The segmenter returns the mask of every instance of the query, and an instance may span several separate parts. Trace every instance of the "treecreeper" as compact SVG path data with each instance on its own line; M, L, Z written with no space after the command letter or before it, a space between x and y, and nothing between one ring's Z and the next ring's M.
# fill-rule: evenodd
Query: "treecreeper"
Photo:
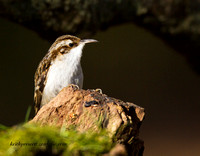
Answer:
M97 42L97 40L91 39L81 39L77 37L69 35L64 35L57 38L50 48L47 53L41 61L36 71L34 79L35 88L34 91L34 105L36 115L37 113L41 107L48 103L52 99L57 96L58 93L65 87L66 87L71 84L75 85L81 89L83 85L83 74L81 64L81 60L82 52L83 48L86 43Z

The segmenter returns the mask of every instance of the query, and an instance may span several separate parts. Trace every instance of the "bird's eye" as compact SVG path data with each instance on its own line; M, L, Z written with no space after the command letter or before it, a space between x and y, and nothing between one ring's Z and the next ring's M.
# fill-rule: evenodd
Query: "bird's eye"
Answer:
M73 47L75 45L73 43L69 43L69 47Z

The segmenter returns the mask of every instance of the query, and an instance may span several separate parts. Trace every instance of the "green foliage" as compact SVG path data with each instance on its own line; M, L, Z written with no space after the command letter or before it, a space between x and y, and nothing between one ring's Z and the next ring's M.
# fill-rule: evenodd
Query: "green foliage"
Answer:
M25 123L28 122L30 116L31 110L31 106L29 104L26 114L25 119Z
M4 125L0 124L0 131L3 130L9 129L10 128Z
M103 129L100 133L90 131L82 133L78 132L74 129L68 130L59 129L54 127L47 126L41 127L37 125L33 124L23 124L25 125L17 126L12 128L6 129L0 129L0 140L1 144L0 149L0 155L14 156L16 155L20 156L29 155L31 156L39 154L58 155L70 156L73 155L100 155L109 151L112 146L112 142L107 133Z

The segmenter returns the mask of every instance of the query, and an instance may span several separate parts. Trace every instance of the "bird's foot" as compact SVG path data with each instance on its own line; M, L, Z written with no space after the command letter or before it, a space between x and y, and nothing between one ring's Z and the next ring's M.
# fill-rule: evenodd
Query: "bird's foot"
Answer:
M103 94L102 89L98 88L96 89L95 90L95 91L101 94Z
M78 85L72 84L71 84L68 86L74 89L72 90L76 90L80 89Z

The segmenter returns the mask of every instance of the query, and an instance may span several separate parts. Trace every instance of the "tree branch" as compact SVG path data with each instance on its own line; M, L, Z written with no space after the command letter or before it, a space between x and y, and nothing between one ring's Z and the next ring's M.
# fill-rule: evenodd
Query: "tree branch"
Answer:
M62 34L71 34L85 36L91 35L100 30L103 30L111 26L128 22L133 22L153 32L163 39L179 52L185 55L195 69L200 73L200 64L199 60L200 56L199 49L200 51L200 17L199 19L200 11L200 0L195 0L191 1L185 0L163 0L159 1L155 0L109 0L111 1L102 0L59 0L0 0L0 16L7 18L35 31L48 40L53 40L58 36Z

